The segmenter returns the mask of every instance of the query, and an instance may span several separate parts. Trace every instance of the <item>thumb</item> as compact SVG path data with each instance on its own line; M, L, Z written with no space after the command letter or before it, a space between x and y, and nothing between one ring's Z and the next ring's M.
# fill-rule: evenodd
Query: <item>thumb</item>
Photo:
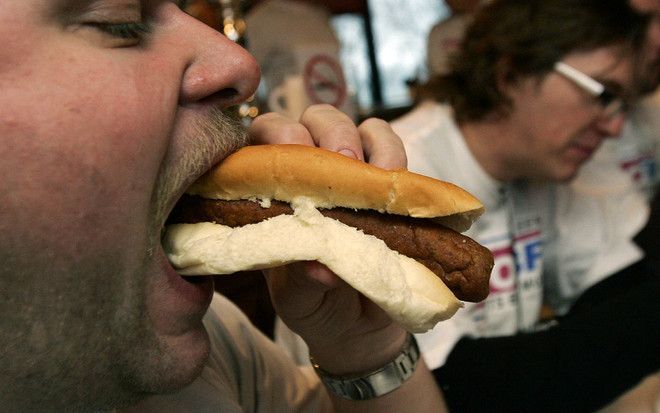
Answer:
M320 307L327 292L345 283L325 266L317 262L311 261L305 261L274 268L263 270L270 293L273 304L279 315L284 319L299 319L309 317Z

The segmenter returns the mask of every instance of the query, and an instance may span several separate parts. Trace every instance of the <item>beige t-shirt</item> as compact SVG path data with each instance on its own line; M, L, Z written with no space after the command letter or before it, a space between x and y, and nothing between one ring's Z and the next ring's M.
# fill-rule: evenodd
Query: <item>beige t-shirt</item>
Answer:
M324 388L310 367L297 367L283 351L251 324L244 314L223 296L216 294L204 321L211 340L211 354L200 377L187 387L175 394L155 396L145 400L127 411L164 413L171 412L221 412L225 413L244 412L322 412L331 411L331 405Z

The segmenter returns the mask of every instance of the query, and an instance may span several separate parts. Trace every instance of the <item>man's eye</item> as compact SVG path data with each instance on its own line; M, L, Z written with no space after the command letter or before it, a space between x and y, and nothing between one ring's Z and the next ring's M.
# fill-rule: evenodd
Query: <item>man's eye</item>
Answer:
M131 23L105 23L101 22L99 23L89 23L89 25L109 35L120 39L131 40L138 42L151 32L151 28L148 24L143 22Z

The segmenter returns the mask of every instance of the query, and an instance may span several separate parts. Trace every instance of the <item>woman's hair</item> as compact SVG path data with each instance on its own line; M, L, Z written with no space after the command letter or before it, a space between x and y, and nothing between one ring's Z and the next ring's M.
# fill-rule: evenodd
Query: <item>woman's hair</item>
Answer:
M438 100L447 101L453 106L458 122L481 119L491 113L508 109L510 102L498 86L498 80L512 83L523 77L534 76L540 77L551 71L555 63L571 52L587 51L609 46L622 45L622 50L639 53L644 37L647 19L630 8L626 0L495 0L480 10L466 32L462 47L453 60L451 73L431 79L422 90L422 96L430 96Z

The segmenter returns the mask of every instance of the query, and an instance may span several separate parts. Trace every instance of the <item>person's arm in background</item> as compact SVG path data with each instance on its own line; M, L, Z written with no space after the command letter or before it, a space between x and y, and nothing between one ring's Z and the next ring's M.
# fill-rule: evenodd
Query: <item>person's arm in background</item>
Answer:
M394 359L402 350L408 333L391 321L384 312L319 263L306 262L294 264L265 272L274 306L279 316L306 341L315 360L324 370L332 374L345 376L360 375L380 367ZM328 105L313 106L303 114L299 125L276 114L268 114L256 119L251 128L253 143L294 143L318 146L386 168L406 167L406 159L402 144L385 121L368 120L358 127L345 115ZM346 412L407 412L446 411L442 396L430 371L420 359L414 374L399 388L383 396L364 401L347 400L329 391L330 396L337 411Z
M440 384L450 411L489 412L592 412L605 406L650 374L660 371L660 313L660 274L643 261L607 279L585 292L569 313L555 325L543 331L506 337L473 339L465 338L457 343L444 366L433 371Z
M660 267L660 183L657 183L655 189L655 195L650 204L651 212L649 220L643 230L635 237L635 241L644 251L649 260L655 264L656 268Z

